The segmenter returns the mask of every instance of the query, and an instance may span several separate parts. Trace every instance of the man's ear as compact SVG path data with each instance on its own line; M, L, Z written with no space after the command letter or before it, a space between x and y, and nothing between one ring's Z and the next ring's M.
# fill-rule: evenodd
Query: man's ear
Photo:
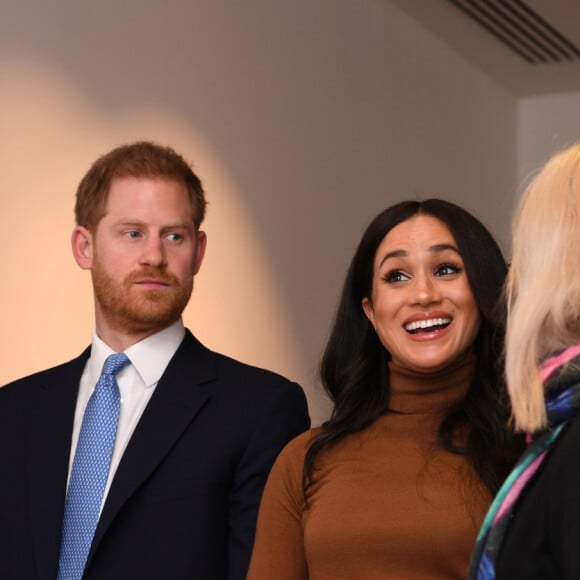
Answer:
M87 270L92 268L93 260L93 237L90 231L86 228L82 226L77 226L73 231L71 238L72 251L76 262L81 268Z
M198 231L194 258L193 271L194 275L197 274L201 266L205 253L207 241L206 233L202 231Z

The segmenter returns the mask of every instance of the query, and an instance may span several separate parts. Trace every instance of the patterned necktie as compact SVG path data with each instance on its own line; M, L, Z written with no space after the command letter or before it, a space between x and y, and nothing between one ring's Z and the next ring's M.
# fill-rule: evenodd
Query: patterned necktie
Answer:
M116 435L120 406L120 392L114 376L131 361L124 353L110 355L106 360L103 371L88 402L83 419L72 467L65 505L58 576L58 580L81 580L99 517L101 503L108 476L112 451Z

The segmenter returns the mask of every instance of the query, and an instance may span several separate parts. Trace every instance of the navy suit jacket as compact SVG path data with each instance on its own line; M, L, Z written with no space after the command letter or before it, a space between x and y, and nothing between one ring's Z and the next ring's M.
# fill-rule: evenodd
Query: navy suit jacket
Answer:
M258 507L264 485L272 463L285 443L310 426L304 394L299 386L274 373L243 364L207 349L188 332L164 373L126 449L111 486L94 537L84 576L87 580L245 579L251 553ZM0 389L0 574L1 580L54 580L56 576L75 407L80 378L90 353L88 348L81 356L65 364L19 380Z

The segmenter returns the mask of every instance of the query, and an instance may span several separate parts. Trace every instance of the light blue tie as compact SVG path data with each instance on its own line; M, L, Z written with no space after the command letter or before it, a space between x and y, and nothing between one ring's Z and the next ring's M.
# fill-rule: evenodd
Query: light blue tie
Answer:
M120 392L114 376L131 361L124 353L109 355L105 363L104 368L93 393L88 402L83 419L72 467L65 504L58 575L58 580L81 580L99 517L101 503L109 471L111 456L116 434L120 405Z

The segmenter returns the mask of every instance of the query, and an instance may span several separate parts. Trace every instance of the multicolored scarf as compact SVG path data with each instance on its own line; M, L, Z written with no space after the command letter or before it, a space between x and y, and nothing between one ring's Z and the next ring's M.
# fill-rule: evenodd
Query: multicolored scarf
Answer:
M546 394L546 406L549 429L528 436L528 446L496 496L485 518L477 538L468 576L469 580L494 580L496 575L495 565L510 519L521 493L548 454L567 422L577 414L580 409L580 345L576 345L547 357L542 365L541 374Z

